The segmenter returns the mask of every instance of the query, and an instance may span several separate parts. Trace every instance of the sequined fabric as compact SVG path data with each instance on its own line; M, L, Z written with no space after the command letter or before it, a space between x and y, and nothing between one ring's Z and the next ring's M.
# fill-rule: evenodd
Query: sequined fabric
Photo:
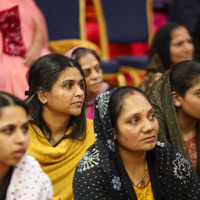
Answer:
M183 138L182 133L179 126L176 114L176 110L173 102L171 92L169 78L169 72L171 71L167 71L162 78L155 83L149 96L151 102L155 110L157 119L158 119L159 124L159 128L158 139L159 140L163 142L168 142L172 144L190 163L192 163L188 154L186 148ZM197 150L198 154L197 157L198 161L197 172L200 176L200 146L198 142L197 143ZM198 122L196 127L197 131L197 141L200 141L200 123Z
M0 14L0 30L3 34L3 49L4 53L11 55L23 57L26 52L22 39L20 31L20 23L18 9L18 5L7 10L1 11Z
M117 91L126 87L123 87L115 89L99 94L96 98L95 105L94 128L97 141L89 148L80 161L76 169L73 181L74 200L92 200L96 199L107 200L137 200L138 198L118 152L117 148L117 144L114 139L114 135L110 117L109 102L112 95ZM147 153L147 160L154 200L171 200L196 199L200 199L200 181L197 175L191 167L189 162L173 148L170 144L165 144L158 141L155 148Z
M158 54L154 53L149 59L147 66L147 71L141 83L140 88L141 90L145 92L146 95L149 95L152 87L155 82L161 78L164 72L165 71L163 66L158 55Z

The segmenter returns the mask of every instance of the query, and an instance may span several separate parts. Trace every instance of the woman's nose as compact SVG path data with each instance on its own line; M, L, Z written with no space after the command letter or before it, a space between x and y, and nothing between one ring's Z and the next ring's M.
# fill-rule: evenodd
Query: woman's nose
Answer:
M152 131L154 127L151 121L147 119L144 121L143 128L143 132L147 132Z
M91 72L91 76L90 74L91 79L95 79L98 78L99 74L99 72L97 72L94 68Z
M15 139L16 143L24 143L26 140L27 135L23 133L24 132L20 129L17 129L19 130L15 130L17 131Z
M84 89L80 88L80 86L78 84L77 86L76 89L77 87L76 94L76 95L81 96L85 95L84 94Z

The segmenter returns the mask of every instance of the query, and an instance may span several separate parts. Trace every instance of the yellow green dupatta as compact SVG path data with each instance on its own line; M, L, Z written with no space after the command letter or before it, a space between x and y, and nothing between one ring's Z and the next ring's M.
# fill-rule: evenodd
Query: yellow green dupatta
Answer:
M73 199L72 183L74 172L79 161L82 157L88 148L93 144L95 140L93 124L93 121L87 119L87 125L86 138L82 141L67 139L63 139L56 147L52 147L41 131L38 127L34 126L34 128L30 126L30 141L28 149L28 154L36 158L40 164L44 172L46 172L50 178L52 182L54 190L54 196L60 196L62 200L69 200ZM67 134L71 131L69 130L65 133Z

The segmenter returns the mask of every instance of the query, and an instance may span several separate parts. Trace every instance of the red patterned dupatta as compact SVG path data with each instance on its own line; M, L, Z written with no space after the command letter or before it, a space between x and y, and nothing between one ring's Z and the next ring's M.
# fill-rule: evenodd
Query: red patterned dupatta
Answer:
M0 12L0 31L2 32L3 38L3 49L4 53L11 55L23 57L26 52L22 39L20 32L20 22L18 10L18 6L15 6L11 8Z

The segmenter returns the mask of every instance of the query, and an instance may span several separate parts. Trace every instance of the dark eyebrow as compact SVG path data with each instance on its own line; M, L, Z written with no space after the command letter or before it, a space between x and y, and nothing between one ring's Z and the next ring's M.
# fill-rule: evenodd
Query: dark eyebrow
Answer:
M67 82L73 82L73 83L77 81L70 79L66 79L68 80L65 80L61 83L64 84ZM84 79L82 79L77 82L85 81L84 80Z
M200 88L199 88L195 90L195 92L199 92L200 90Z
M154 108L151 108L148 112L148 114L154 112L155 114L155 112Z
M29 125L31 123L28 121L24 123L23 126L25 125Z
M140 115L140 112L139 112L132 114L126 118L130 118L129 119L136 116ZM153 112L154 114L155 112L156 111L152 108L148 110L150 111L146 112L149 114Z
M13 123L9 124L6 124L2 127L1 127L0 131L8 127L15 127L17 125L15 124L11 124ZM25 126L31 124L29 123L31 122L27 121L23 123L22 126Z

